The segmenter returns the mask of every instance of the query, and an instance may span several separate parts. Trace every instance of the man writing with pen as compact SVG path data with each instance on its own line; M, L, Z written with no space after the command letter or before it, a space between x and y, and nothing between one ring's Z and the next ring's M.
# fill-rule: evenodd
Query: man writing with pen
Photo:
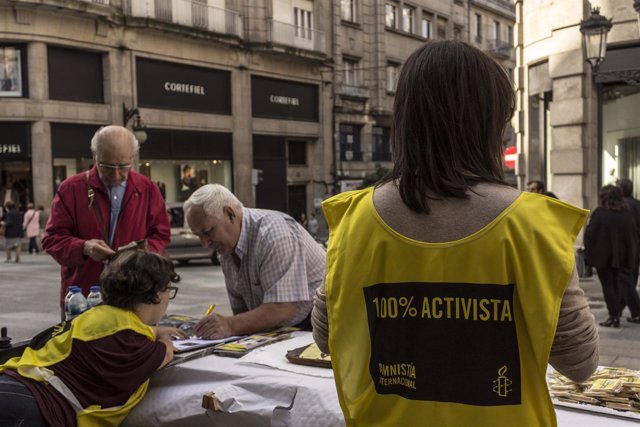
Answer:
M196 334L205 339L218 339L230 336L250 334L282 326L295 326L310 330L310 316L313 296L324 277L325 253L306 230L291 217L281 212L247 208L225 187L217 184L208 184L197 189L184 204L186 219L193 233L199 237L202 244L215 250L219 254L233 316L222 316L214 312L208 314L194 327Z
M94 164L91 170L74 175L61 184L52 203L51 211L42 242L43 247L61 266L61 283L60 304L62 308L67 287L71 285L81 286L84 294L88 294L90 286L97 283L105 261L115 254L118 247L129 245L146 238L146 246L149 251L162 254L170 240L170 229L164 201L156 185L144 176L131 170L134 157L139 148L138 142L130 131L124 127L112 125L98 129L91 141Z

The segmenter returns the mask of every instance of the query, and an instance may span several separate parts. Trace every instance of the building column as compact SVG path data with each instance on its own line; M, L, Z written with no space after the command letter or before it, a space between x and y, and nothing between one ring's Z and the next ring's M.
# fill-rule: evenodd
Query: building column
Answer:
M252 172L253 164L251 102L251 89L250 72L246 67L240 66L231 73L232 115L233 130L232 141L233 147L232 151L233 157L233 177L234 193L243 204L248 207L253 207L255 203L252 196Z
M49 122L35 119L31 124L31 168L33 187L33 200L36 205L50 206L53 196L52 161L51 133ZM29 92L29 99L41 101L48 99L47 47L45 43L39 42L28 43L27 53Z

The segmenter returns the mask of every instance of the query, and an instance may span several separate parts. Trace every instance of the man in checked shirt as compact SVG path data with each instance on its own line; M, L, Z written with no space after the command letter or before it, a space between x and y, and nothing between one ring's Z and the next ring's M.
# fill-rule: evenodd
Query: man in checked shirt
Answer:
M199 237L202 244L215 250L219 255L232 310L234 316L223 316L213 313L204 317L195 327L196 333L206 339L217 339L235 335L249 334L281 326L296 326L311 331L310 317L315 291L324 279L325 265L325 252L312 236L289 215L276 211L247 208L224 186L217 184L208 184L197 189L184 204L186 219L193 233Z

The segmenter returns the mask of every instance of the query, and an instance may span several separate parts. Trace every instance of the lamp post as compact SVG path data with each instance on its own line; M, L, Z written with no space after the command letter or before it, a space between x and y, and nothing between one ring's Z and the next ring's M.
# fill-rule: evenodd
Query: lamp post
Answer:
M586 58L586 61L590 63L593 73L596 74L600 63L605 59L607 43L607 35L612 26L612 19L608 19L600 14L599 8L593 8L591 14L587 19L580 22L580 31L583 36L583 47ZM637 5L639 0L636 0Z
M144 143L147 138L146 127L140 116L139 109L134 107L129 110L123 102L123 121L125 128L129 122L132 118L134 119L132 127L133 134L140 144Z

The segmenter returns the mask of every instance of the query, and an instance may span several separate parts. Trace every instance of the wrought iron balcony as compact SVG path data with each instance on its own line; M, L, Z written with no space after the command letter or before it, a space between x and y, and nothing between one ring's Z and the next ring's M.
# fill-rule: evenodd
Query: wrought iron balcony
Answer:
M80 0L89 3L99 4L108 6L109 4L110 6L110 0Z
M344 84L338 87L338 92L340 96L348 98L365 99L369 99L369 89L364 86L348 85Z
M268 23L267 40L272 43L289 46L301 49L325 53L325 36L324 32L311 29L306 27L298 26L278 21L272 19L268 19Z
M487 39L486 49L487 51L497 57L504 59L514 59L514 47L509 42L501 40L495 39Z
M341 146L341 160L346 161L362 161L363 159L363 152L361 151L355 151L347 149L343 146L342 148Z
M133 17L148 18L212 32L216 33L233 35L243 39L243 25L241 17L237 12L225 9L218 8L194 1L188 0L123 0L123 9L125 14Z

